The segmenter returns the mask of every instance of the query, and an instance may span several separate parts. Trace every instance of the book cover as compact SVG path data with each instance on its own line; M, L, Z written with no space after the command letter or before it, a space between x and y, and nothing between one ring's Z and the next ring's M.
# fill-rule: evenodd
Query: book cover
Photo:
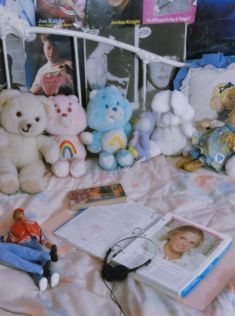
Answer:
M143 24L154 24L177 23L183 23L190 24L194 22L195 18L197 1L189 0L143 0Z
M142 20L142 0L123 0L119 1L113 0L104 1L96 0L87 0L86 7L86 13L87 23L90 28L94 28L101 29L107 28L113 25L118 26L132 26L141 24Z
M46 27L57 27L73 29L78 29L82 28L84 24L85 14L85 10L86 0L55 0L51 1L43 0L36 0L36 22L37 26Z
M98 206L87 208L85 211L79 212L59 227L55 229L54 233L58 236L68 241L77 247L98 258L103 259L108 249L115 245L112 257L107 259L125 265L130 269L139 265L150 258L151 262L148 266L138 269L136 272L129 275L138 281L151 286L164 293L170 296L181 300L188 297L193 291L217 266L221 259L225 256L231 245L232 239L226 235L177 216L171 213L164 215L138 203L128 202L121 205ZM155 253L153 256L152 243L150 248L147 239L151 239L155 246ZM124 239L130 236L137 236L128 242ZM137 238L142 236L146 238Z
M108 185L100 186L84 189L70 191L68 195L69 203L70 208L74 210L78 210L85 207L102 204L102 205L107 204L111 204L124 202L126 199L126 195L122 186L120 183L116 183L118 184L112 184Z

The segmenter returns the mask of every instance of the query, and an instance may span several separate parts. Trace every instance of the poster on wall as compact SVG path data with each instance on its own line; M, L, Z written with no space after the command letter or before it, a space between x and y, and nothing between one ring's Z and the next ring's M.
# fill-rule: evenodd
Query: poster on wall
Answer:
M121 26L130 26L137 25L141 24L142 20L142 6L143 0L87 0L86 7L86 21L89 27L94 28L101 29L116 25Z
M85 22L85 10L86 0L54 0L50 1L46 0L36 0L36 22L37 26L48 27L57 27L73 29L79 29L83 27Z
M176 23L185 23L189 24L194 22L196 10L197 2L196 0L143 0L143 24L153 24Z
M56 95L61 87L62 86L69 87L75 94L75 74L73 56L73 44L71 38L64 36L49 34L38 34L35 40L27 43L25 47L26 53L26 62L25 66L26 70L26 81L29 91L33 93L49 96Z
M186 25L181 23L176 24L157 24L147 25L140 27L138 31L139 43L139 47L141 48L176 61L184 61L185 57L185 36L186 32L185 31ZM146 97L147 101L147 107L151 104L152 99L155 94L163 89L171 89L171 81L176 70L176 68L170 65L167 65L160 62L150 62L147 66L147 78L146 87L147 93ZM141 68L140 71L141 74Z
M86 73L89 91L95 89L103 87L106 85L115 85L120 91L124 97L127 97L130 102L134 102L134 88L135 66L135 56L131 53L125 50L107 44L86 40ZM127 27L123 33L123 28L117 27L112 27L107 30L99 30L99 35L105 37L133 45L135 41L135 27Z
M235 35L234 31L235 27L235 0L198 0L197 7L196 19L194 24L189 25L188 29L187 44L187 58L190 59L201 58L203 54L210 53L222 53L225 55L234 55L235 49Z
M12 12L16 14L18 17L23 19L31 26L35 26L36 22L35 21L35 5L34 0L22 0L18 1L12 0L0 0L0 5L4 6Z

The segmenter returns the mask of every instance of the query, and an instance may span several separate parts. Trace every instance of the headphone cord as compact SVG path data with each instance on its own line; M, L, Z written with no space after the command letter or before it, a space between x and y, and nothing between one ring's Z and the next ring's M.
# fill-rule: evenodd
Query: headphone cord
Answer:
M118 307L120 311L120 316L122 315L124 316L128 316L123 310L122 306L121 306L116 297L114 293L115 282L113 282L112 287L109 287L109 286L105 280L103 278L103 281L105 285L108 289L110 293L110 296L112 300Z

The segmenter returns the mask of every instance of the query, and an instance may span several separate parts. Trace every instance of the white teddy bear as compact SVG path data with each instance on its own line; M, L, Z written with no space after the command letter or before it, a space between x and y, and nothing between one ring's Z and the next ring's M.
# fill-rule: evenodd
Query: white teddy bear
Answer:
M59 151L55 142L50 138L42 134L47 125L47 114L44 105L50 101L47 97L41 96L36 96L30 93L22 93L16 90L8 89L0 92L0 189L2 193L9 194L13 194L20 188L24 191L30 193L36 193L42 191L46 186L46 168L42 159L44 158L46 162L51 164L57 161L59 157Z
M151 105L154 114L156 119L156 125L154 130L151 136L151 138L155 143L158 147L158 154L169 155L176 155L187 149L188 141L192 136L195 130L193 123L194 111L187 99L185 95L181 92L177 90L172 91L168 90L164 90L156 94L153 99Z

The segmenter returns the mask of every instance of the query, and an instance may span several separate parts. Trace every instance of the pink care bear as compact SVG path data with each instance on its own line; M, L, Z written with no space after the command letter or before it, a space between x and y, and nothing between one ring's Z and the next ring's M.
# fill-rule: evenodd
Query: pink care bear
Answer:
M78 101L78 98L74 95L66 95L60 94L55 96L50 97L52 104L49 108L49 118L46 131L55 139L60 149L60 157L58 161L52 165L52 172L58 177L62 178L70 174L74 177L79 177L84 175L86 171L86 150L79 137L81 132L83 132L87 125L86 113Z

